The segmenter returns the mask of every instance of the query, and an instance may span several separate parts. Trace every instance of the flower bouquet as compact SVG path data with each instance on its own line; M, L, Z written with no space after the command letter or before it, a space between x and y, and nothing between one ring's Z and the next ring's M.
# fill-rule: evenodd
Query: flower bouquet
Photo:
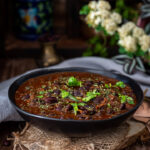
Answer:
M125 24L118 28L119 39L118 44L120 48L119 49L120 55L113 57L114 61L121 64L125 66L123 68L125 72L132 75L135 69L140 71L145 72L146 71L143 62L145 62L150 63L150 36L146 35L143 29L138 27L132 22L129 22Z
M137 27L134 23L130 21L123 24L122 17L120 14L111 9L111 5L107 1L103 0L98 0L100 1L90 1L88 5L83 6L80 12L81 15L85 15L85 21L88 25L96 30L96 32L103 32L104 37L110 37L109 40L109 44L110 46L114 45L118 45L119 47L119 52L121 54L111 58L116 62L121 64L125 66L123 68L125 72L129 74L133 74L135 70L137 70L145 72L144 62L147 62L150 66L150 36L146 35L146 34L142 28Z

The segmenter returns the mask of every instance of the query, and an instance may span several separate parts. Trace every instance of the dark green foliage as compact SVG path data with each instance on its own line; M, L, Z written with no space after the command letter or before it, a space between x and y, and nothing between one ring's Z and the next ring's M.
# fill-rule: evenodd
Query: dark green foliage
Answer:
M137 11L131 7L130 7L126 5L124 0L117 0L116 3L115 11L121 14L122 14L122 16L124 19L131 20L135 18L137 19L138 15Z
M105 29L105 28L100 25L102 24L100 24L95 28L97 32L103 31L103 32L105 36L109 35Z
M107 57L108 55L106 46L103 44L105 42L101 40L100 37L96 36L92 38L91 38L88 43L89 43L90 46L88 48L83 54L83 56L96 56Z
M117 32L115 32L115 33L112 37L111 35L110 44L112 46L116 45L118 40L119 40L119 36Z
M88 5L84 5L81 9L79 13L81 14L79 15L87 15L90 11L90 7L89 9Z

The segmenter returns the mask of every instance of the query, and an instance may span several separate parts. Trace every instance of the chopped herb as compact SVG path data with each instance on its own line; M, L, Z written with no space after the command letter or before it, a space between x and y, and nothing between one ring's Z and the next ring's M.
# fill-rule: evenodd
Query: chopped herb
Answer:
M36 97L38 98L43 98L43 95L39 95L39 96Z
M46 86L47 85L42 85L42 88L45 88Z
M82 101L87 102L94 98L98 95L100 95L100 93L98 91L97 93L95 89L93 92L87 92L86 96L88 96L82 99L84 100Z
M78 104L76 103L71 103L72 107L73 105L74 114L77 115L78 108Z
M126 95L119 95L121 102L121 103L125 103L127 99L126 100Z
M48 92L53 92L53 90L51 89L49 89Z
M78 102L78 99L75 98L77 97L75 97L70 94L69 93L69 97L70 99L75 101Z
M76 97L73 96L68 92L64 90L62 90L61 93L62 98L64 98L69 97L70 99L75 101L78 102L78 99L77 101Z
M41 95L45 94L45 91L40 91L39 94Z
M134 101L132 97L127 97L127 102L130 104L134 104Z
M112 84L111 86L111 83L107 84L105 84L105 88L111 88Z
M62 90L61 93L62 98L65 98L69 96L69 92L68 92L64 90Z
M119 94L119 98L120 96L121 103L125 103L128 102L130 104L134 104L134 102L133 98L126 95L123 95Z
M78 106L85 106L87 104L83 103L78 103Z
M111 105L110 102L109 104L108 102L107 107L109 107L110 109Z
M117 82L116 83L117 88L118 87L125 88L126 85L123 83L125 82L119 81Z
M71 86L82 86L82 82L77 80L75 77L70 77L68 80L68 85Z

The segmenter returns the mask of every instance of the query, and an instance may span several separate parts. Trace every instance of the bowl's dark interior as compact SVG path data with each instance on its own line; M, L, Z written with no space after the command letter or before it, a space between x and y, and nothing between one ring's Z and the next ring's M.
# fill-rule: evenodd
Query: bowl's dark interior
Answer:
M117 73L113 73L101 70L98 70L86 68L64 68L62 69L39 69L38 71L34 71L21 76L20 78L13 82L9 89L8 93L10 101L15 108L24 119L42 128L42 129L55 131L62 132L69 135L70 136L75 136L79 134L88 133L92 131L92 130L96 130L97 131L103 128L106 128L115 125L115 126L120 124L121 123L127 118L133 114L140 105L143 99L143 93L139 85L133 80L125 76L121 75ZM123 114L117 116L110 119L104 120L64 120L35 115L24 111L17 107L15 103L15 93L18 88L22 83L31 78L46 74L54 73L56 72L88 72L100 74L108 77L123 81L131 87L137 98L137 104L134 108L127 112Z

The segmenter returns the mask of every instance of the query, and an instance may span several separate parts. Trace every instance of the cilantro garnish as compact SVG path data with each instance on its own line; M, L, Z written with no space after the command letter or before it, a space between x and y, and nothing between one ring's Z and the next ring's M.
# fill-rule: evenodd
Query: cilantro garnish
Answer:
M68 92L64 90L62 90L61 93L62 98L65 98L69 96L69 92Z
M77 115L77 112L79 108L77 107L80 106L85 106L87 104L83 103L71 103L72 107L73 105L74 114Z
M72 96L70 93L69 96L70 99L75 101L77 102L79 101L75 98L77 97Z
M119 81L117 82L116 83L117 88L118 87L125 88L126 85L123 83L125 82Z
M64 98L69 97L70 99L75 101L77 102L79 101L75 98L77 97L75 97L68 92L64 90L62 90L61 93L62 98Z
M40 91L39 94L41 95L45 94L45 91Z
M125 103L128 102L130 104L134 104L134 102L133 98L126 95L123 95L119 94L119 96L121 103Z
M77 80L76 78L72 76L72 78L71 76L68 80L68 85L71 86L81 86L82 82Z
M84 97L83 100L85 102L87 102L94 98L98 95L100 95L100 93L99 92L95 92L97 91L95 90L91 92L87 92L85 99Z
M111 88L112 84L111 86L111 83L107 84L105 84L105 88Z
M76 115L78 110L78 106L77 103L71 103L72 107L73 105L74 114Z
M36 97L38 98L43 98L43 95L39 95L39 96Z
M110 109L111 105L110 102L109 104L108 102L107 107L109 107Z

